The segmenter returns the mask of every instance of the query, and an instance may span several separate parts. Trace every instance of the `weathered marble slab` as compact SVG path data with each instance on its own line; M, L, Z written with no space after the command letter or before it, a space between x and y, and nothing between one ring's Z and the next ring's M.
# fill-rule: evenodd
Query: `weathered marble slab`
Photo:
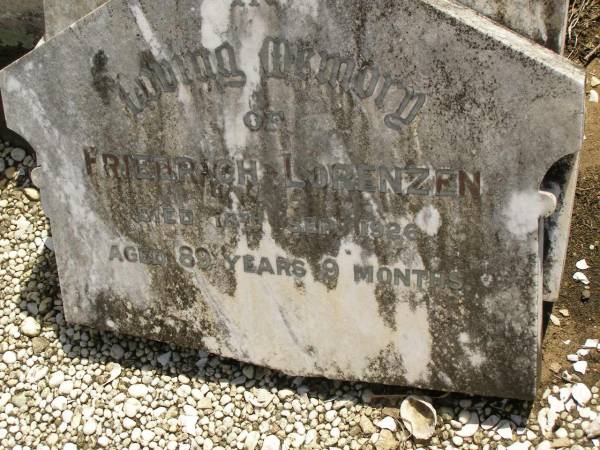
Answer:
M468 6L515 31L522 34L561 54L564 46L569 2L566 0L458 0ZM44 4L46 23L46 38L50 38L95 9L108 0L71 0L67 2L63 0L44 0Z
M565 0L458 0L462 3L473 8L481 13L555 51L562 54L564 49L566 35L569 1ZM578 156L568 158L555 168L544 184L557 196L558 202L556 210L545 222L545 249L543 265L544 293L544 301L554 302L558 300L567 249L578 174Z
M534 396L540 348L542 290L541 221L557 205L555 196L538 190L551 166L565 155L578 153L582 139L583 73L562 58L456 4L442 0L342 1L113 0L0 74L9 124L38 149L44 206L51 218L66 316L72 322L193 346L300 375L315 375L513 397Z
M561 54L565 43L569 0L458 0L462 3L508 27Z
M565 40L568 11L568 0L458 0L462 3L514 30L557 52L562 53ZM71 0L67 2L63 0L44 0L46 27L46 38L53 36L96 8L103 4L108 0Z
M559 53L563 51L565 39L568 11L568 0L460 0L460 2L512 29ZM569 236L569 228L573 207L578 171L578 158L572 158L561 164L561 172L548 182L558 199L556 211L546 220L545 233L545 250L543 266L544 288L544 300L553 302L558 299ZM105 0L74 0L67 2L60 0L45 0L46 34L47 39L64 29L107 1Z

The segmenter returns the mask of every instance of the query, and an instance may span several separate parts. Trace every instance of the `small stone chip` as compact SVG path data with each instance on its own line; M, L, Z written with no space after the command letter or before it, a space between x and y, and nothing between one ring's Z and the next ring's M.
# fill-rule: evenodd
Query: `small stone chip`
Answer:
M551 363L550 367L549 367L551 371L557 374L560 373L561 369L560 363L554 362L552 363Z

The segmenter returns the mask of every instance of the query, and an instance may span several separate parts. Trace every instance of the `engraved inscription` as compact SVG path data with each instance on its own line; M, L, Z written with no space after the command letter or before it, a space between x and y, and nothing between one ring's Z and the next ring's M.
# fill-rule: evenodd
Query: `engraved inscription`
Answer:
M155 207L147 208L141 207L133 209L133 220L139 224L149 224L184 225L194 225L194 212L190 209L162 206L164 207Z
M175 257L179 265L185 269L205 271L209 270L216 264L223 264L228 271L233 272L240 270L247 274L259 276L270 275L303 279L309 274L308 263L301 259L278 256L265 256L250 254L234 255L228 254L218 255L201 246L196 248L186 245L182 245L175 249ZM355 264L352 268L352 279L357 285L362 283L423 290L444 289L459 291L463 288L464 282L457 271L445 273L420 269L365 265ZM128 246L111 245L109 255L109 262L116 262L163 266L167 264L167 255L159 251ZM326 282L336 282L340 275L340 266L335 258L324 258L319 264L317 270L313 275L317 279Z
M286 189L304 189L308 187L319 189L330 189L334 191L345 191L390 193L408 196L443 197L452 197L456 198L470 196L478 199L481 195L482 183L480 171L438 169L427 167L408 167L338 164L327 165L317 164L308 167L294 166L290 155L284 155L280 169L275 175L285 177ZM205 184L209 179L225 185L250 186L257 186L265 169L259 161L250 159L221 159L212 162L207 160L195 160L186 156L176 157L168 157L148 155L120 155L108 153L100 153L94 148L88 147L83 152L86 172L88 176L106 178L155 181L170 183L181 183L190 182L197 185Z
M393 286L403 286L409 288L448 288L454 290L461 290L464 284L458 272L451 272L447 274L436 272L407 268L398 268L382 266L378 268L370 265L354 265L354 281L357 283L377 284Z
M318 51L303 42L291 43L285 39L269 37L264 42L260 55L261 65L263 73L267 78L276 78L303 81L309 78L312 71L310 60L317 54L320 60L318 72L314 74L320 84L341 89L356 96L363 101L375 95L375 104L379 110L385 110L394 92L401 94L399 104L394 105L394 110L386 114L384 120L387 127L400 131L403 126L411 124L425 104L426 95L415 90L393 75L386 73L382 75L379 67L372 65L358 68L356 62L351 58L324 51Z
M406 82L374 65L359 66L354 58L326 50L314 48L302 41L293 42L277 37L266 37L259 53L261 74L265 78L283 79L299 83L314 79L321 85L341 90L363 101L372 98L377 109L384 114L383 121L388 128L399 131L414 121L426 103L426 94L418 91ZM234 47L227 41L211 51L201 46L179 54L175 53L168 59L158 59L147 50L139 54L140 68L135 79L131 80L121 74L114 76L106 75L107 86L115 87L126 109L136 116L143 112L150 103L158 100L163 94L176 92L178 85L215 86L220 91L230 88L242 88L246 85L247 75L239 66ZM284 119L283 112L260 112L250 111L243 118L244 124L253 131L261 130L274 131L279 129ZM247 6L242 0L237 0L232 4L232 8ZM258 6L258 0L253 0L248 6ZM314 58L318 69L314 70L311 62Z

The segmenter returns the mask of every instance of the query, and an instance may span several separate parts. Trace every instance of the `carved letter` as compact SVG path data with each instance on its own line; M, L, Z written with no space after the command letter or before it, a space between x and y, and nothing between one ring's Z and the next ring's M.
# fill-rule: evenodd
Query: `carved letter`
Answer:
M349 58L342 58L336 54L329 54L325 52L320 52L321 62L319 72L317 77L319 82L322 84L328 83L331 87L335 88L338 83L346 92L350 87L355 65L353 61Z
M364 99L371 97L374 93L376 88L379 81L380 76L379 71L377 67L366 66L359 70L355 76L353 82L353 90L359 98ZM365 84L368 75L370 75L367 87Z
M226 42L215 49L215 53L217 60L218 73L223 78L222 85L225 87L243 87L246 82L246 74L238 68L233 47L227 42ZM225 60L225 54L227 57L227 63Z
M282 79L289 75L295 59L287 40L278 38L267 37L264 42L260 54L260 59L263 73L268 77L270 77Z
M417 115L424 105L426 98L425 94L419 93L415 93L412 88L405 88L405 94L401 103L397 110L393 113L386 115L384 120L387 127L400 131L402 129L402 125L409 125L413 122Z

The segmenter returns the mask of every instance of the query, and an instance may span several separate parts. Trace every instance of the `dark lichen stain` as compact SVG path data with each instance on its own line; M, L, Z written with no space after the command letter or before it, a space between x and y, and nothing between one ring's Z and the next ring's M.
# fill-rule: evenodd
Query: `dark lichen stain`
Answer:
M397 332L396 315L396 308L399 301L397 294L393 286L386 284L378 284L375 290L375 297L378 304L378 313L388 327Z
M96 318L93 322L86 324L95 328L112 331L116 331L106 325L109 319L117 325L117 330L127 334L141 335L158 341L172 343L183 346L190 347L202 348L202 338L207 336L217 340L220 344L225 345L229 336L227 328L212 318L212 314L205 307L201 309L201 313L194 316L192 320L182 320L177 309L172 307L171 302L155 302L143 308L135 307L129 299L114 294L109 288L93 298L94 313L87 316ZM177 314L172 313L177 310Z
M92 61L91 72L93 80L92 85L101 98L103 104L108 106L111 102L111 97L110 92L114 87L114 81L108 74L108 58L103 50L100 50L94 54Z
M370 359L366 372L368 377L380 383L394 385L405 385L406 381L405 377L406 371L402 357L402 352L397 349L394 344L389 344L385 349L381 350L377 356Z

